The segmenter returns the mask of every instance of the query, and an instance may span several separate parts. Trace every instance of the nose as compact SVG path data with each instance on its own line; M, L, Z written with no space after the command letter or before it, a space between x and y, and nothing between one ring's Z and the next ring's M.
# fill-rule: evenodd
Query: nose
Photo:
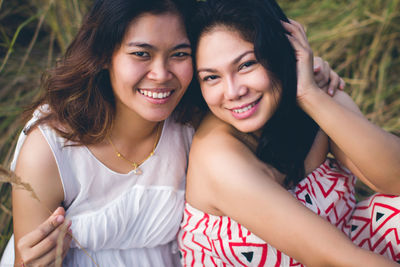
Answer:
M225 92L224 94L226 99L231 100L235 100L239 99L243 96L247 94L248 90L248 87L241 81L237 79L232 78L228 78L226 83L225 86Z
M168 62L163 59L159 58L160 59L155 59L151 65L151 67L147 75L149 79L156 81L160 83L165 82L171 79L173 75L172 74L169 67Z

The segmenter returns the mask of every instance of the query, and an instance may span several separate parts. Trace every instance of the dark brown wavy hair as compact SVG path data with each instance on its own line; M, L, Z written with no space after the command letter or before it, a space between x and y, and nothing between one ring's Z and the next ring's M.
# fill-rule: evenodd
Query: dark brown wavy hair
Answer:
M41 97L26 110L23 116L27 119L31 117L33 112L40 107L47 104L49 107L48 111L43 111L40 119L33 125L35 126L41 123L47 123L57 131L59 135L69 140L85 145L97 143L103 140L110 131L115 115L115 102L108 71L103 67L110 63L113 52L121 43L127 28L132 20L144 13L159 14L171 12L180 15L186 26L194 11L195 0L97 0L87 15L79 31L67 50L63 58L57 63L55 68L50 70L43 74L41 83L42 91ZM176 120L183 123L190 121L193 114L189 99L191 90L187 90L174 113Z

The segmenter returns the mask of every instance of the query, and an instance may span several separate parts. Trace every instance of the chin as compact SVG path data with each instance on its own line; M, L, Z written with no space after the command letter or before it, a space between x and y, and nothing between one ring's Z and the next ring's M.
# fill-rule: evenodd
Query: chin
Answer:
M168 118L171 114L173 110L172 111L168 109L167 110L163 109L159 110L152 110L151 112L147 112L143 113L143 112L139 114L144 120L151 122L158 122L163 121Z
M156 122L160 122L165 120L173 113L167 113L165 114L152 116L148 116L146 119L149 121Z
M239 123L241 124L236 123L231 125L239 131L245 133L251 133L259 131L264 125L265 124L261 124L245 123Z
M255 133L260 132L263 128L268 122L272 116L272 114L267 115L269 116L264 116L260 117L260 116L252 118L252 119L237 121L231 121L231 125L241 132L246 133Z

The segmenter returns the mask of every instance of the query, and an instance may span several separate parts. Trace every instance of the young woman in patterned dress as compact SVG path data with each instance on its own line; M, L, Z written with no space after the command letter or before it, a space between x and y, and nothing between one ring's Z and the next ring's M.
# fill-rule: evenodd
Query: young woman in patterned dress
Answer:
M400 139L386 132L367 121L348 95L340 91L332 98L318 90L312 75L312 53L302 26L292 20L290 24L277 4L271 0L209 0L201 2L194 26L197 39L191 42L196 48L196 67L203 97L211 113L206 115L195 135L190 152L186 193L187 203L179 237L183 266L320 266L395 266L400 259L399 231L400 223L400 197L378 194L363 202L356 204L354 193L355 176L376 191L388 194L400 194ZM326 157L329 151L335 156L335 160Z

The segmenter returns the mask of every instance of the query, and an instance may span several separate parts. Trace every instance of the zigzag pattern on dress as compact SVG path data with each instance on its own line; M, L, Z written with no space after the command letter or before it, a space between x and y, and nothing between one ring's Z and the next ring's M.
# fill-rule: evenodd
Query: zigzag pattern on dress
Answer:
M290 192L303 204L317 214L324 218L347 234L355 244L373 251L396 261L400 260L399 234L400 218L399 209L394 207L400 207L400 197L394 197L382 195L376 195L356 205L354 185L356 181L355 177L333 160L327 159L324 163L306 177ZM277 250L250 232L243 226L226 216L216 216L203 213L186 203L184 217L178 239L182 257L181 261L184 266L269 266L277 267L284 266L303 266L302 264Z
M385 256L388 258L398 262L400 261L400 240L399 236L400 232L400 197L380 194L376 194L357 204L356 208L348 224L350 230L348 234L352 241L359 246L366 249Z
M356 205L354 185L355 186L356 179L353 175L342 168L334 160L327 160L318 168L311 173L296 186L292 193L298 200L315 213L324 218L343 231L349 226L346 225Z

